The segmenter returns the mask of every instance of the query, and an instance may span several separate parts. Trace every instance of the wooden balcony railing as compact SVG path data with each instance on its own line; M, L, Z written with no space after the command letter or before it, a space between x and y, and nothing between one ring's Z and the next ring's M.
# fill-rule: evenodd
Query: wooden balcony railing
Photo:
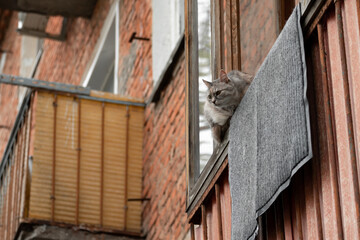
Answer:
M141 204L143 120L144 108L143 103L116 99L110 95L98 97L48 91L37 90L26 98L21 109L1 164L0 175L0 239L13 239L21 230L22 225L38 223L45 223L50 225L71 226L92 231L116 232L131 235L141 235Z

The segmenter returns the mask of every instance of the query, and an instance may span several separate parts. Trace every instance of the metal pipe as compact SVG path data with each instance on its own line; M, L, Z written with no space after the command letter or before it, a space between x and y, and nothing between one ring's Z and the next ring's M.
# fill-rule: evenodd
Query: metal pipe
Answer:
M76 211L75 222L77 226L79 223L79 208L80 190L80 177L81 151L81 101L78 97L78 133L77 152L77 176L76 195Z
M55 177L56 159L56 136L57 114L57 96L55 93L54 97L53 108L54 106L53 123L53 159L52 166L52 192L51 199L52 203L51 208L51 221L54 222L55 208Z
M351 159L352 175L354 186L354 198L355 196L357 222L360 222L360 198L358 176L357 159L355 147L355 140L353 123L352 108L352 94L350 90L350 84L348 76L348 69L347 65L345 44L344 37L343 23L341 11L341 5L343 1L337 1L335 3L335 11L338 34L340 52L340 56L341 66L343 78L343 84L345 99L345 104L346 116L348 131L347 130L350 147L350 155Z
M103 101L102 106L102 113L101 132L101 172L101 187L100 206L100 225L102 228L103 224L103 208L104 182L104 130L105 112L105 104Z
M124 204L124 228L126 231L127 227L127 221L128 199L128 192L127 194L128 188L128 158L129 152L128 154L129 142L129 118L130 120L129 106L126 106L126 129L125 154L125 185Z

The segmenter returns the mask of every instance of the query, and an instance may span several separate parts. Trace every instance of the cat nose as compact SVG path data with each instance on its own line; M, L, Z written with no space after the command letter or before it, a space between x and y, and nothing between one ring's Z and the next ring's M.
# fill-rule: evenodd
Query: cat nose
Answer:
M214 97L212 100L212 104L213 102L215 105L216 99Z

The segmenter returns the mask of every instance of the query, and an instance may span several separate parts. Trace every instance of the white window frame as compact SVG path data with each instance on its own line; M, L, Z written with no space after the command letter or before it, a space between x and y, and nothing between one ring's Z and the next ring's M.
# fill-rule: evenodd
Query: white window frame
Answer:
M184 31L184 0L162 0L165 4L161 4L161 0L156 0L152 0L153 15L152 38L152 54L153 76L153 83L155 86L160 79L161 82L161 78L168 65L168 63L172 61L173 53L176 49L179 43L182 39ZM156 12L159 12L159 14L164 11L155 11L154 9L161 7L165 8L169 7L168 12L170 10L169 19L165 19L159 20L163 23L168 23L169 28L160 29L156 27L156 18L157 20ZM157 43L161 42L161 39L165 37L169 40L167 46L163 47L157 47Z
M119 8L119 0L115 0L110 9L107 17L104 22L99 38L94 49L96 50L93 53L91 64L89 65L85 75L84 75L81 86L87 87L98 60L105 41L115 17L115 49L114 72L114 94L118 94L119 90L118 75L119 53L119 15L120 17Z

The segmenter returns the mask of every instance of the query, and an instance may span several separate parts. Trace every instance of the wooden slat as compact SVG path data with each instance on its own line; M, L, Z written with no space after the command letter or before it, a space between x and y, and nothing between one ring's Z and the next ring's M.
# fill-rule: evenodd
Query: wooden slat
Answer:
M215 195L216 209L217 213L216 218L218 229L218 233L219 233L217 237L220 240L224 239L223 238L222 221L221 202L220 193L220 187L219 183L216 183L215 186Z
M224 12L224 52L225 62L224 67L225 65L225 71L229 71L233 69L233 65L232 58L233 60L232 37L232 19L231 12L232 14L231 7L231 1L227 0L223 0Z
M142 151L143 127L144 120L143 109L139 107L131 106L129 108L130 112L129 125L129 152L128 175L128 199L139 199L143 196L141 195L142 181ZM128 209L127 224L126 228L131 231L141 231L141 201L128 201Z
M201 205L201 218L202 234L202 239L204 240L208 240L208 235L207 231L208 231L206 212L206 207L203 203L203 205Z
M123 174L125 169L125 151L126 139L125 135L126 121L126 107L113 104L107 104L105 111L105 130L104 134L105 140L104 171L104 199L107 199L104 203L104 216L103 223L104 227L108 227L122 229L124 228L124 222L123 218L125 209L123 204L125 200L125 194L124 196L125 189L124 185L125 181L125 174Z
M231 10L230 8L231 14L230 12L231 18L231 46L232 52L231 50L232 60L232 68L230 69L235 69L240 70L241 68L241 60L240 39L240 29L239 22L240 24L239 4L240 4L238 0L231 0Z
M76 217L76 199L77 177L77 163L78 153L77 148L78 142L78 102L74 98L62 96L58 96L57 105L56 147L56 161L55 180L56 178L55 187L55 221L62 222L75 223Z
M51 219L51 174L52 164L51 160L53 147L52 145L53 137L53 122L52 118L54 110L52 105L53 95L45 93L37 94L36 113L36 126L39 126L35 132L34 153L30 198L29 215L30 218L49 220Z
M90 224L100 224L100 196L101 188L100 190L101 176L101 115L102 111L101 102L96 102L88 100L82 100L81 107L82 105L81 124L82 122L81 131L81 137L82 141L81 154L80 181L80 188L79 221Z
M348 83L346 64L346 57L342 55L345 54L342 50L342 44L340 38L344 37L343 33L341 33L338 25L341 20L341 14L339 9L336 14L334 12L328 17L327 24L327 29L329 33L328 37L329 43L329 54L331 74L328 76L333 80L331 88L333 92L334 102L334 115L336 123L335 128L338 143L339 142L337 151L338 157L340 185L339 189L342 215L342 219L344 230L344 239L355 239L360 238L359 231L359 188L356 170L356 159L353 138L353 132L351 124L351 109L348 90Z

